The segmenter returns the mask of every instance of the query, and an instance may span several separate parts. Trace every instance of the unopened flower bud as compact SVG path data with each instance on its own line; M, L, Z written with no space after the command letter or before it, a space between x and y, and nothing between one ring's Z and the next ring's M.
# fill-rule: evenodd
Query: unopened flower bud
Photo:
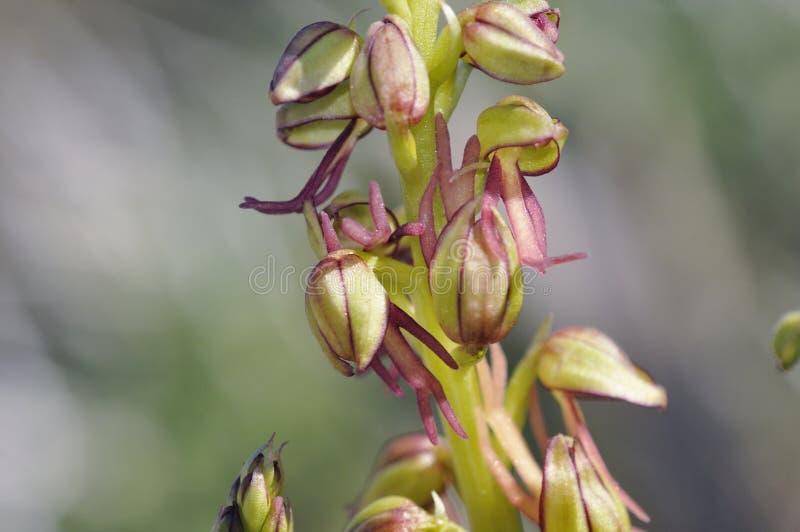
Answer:
M395 15L388 15L382 21L376 22L369 28L365 44L355 62L350 79L351 96L356 112L371 125L380 129L387 129L387 124L403 129L417 124L424 116L428 108L430 96L429 80L424 60L415 46L405 21Z
M306 312L309 323L322 348L335 368L346 376L363 371L368 367L383 340L388 321L389 304L388 295L365 261L350 250L339 250L330 253L317 264L309 278L306 294Z
M245 532L253 530L259 531L263 526L271 509L273 501L282 492L283 474L280 456L283 446L274 447L274 435L268 442L254 452L244 464L238 478L238 487L236 491L235 500Z
M474 221L476 201L472 201L459 210L441 233L430 266L430 286L436 315L440 325L450 339L465 346L468 352L478 353L487 345L501 340L509 333L520 313L523 298L521 267L512 235L505 222L494 208L484 215L493 216L495 236L493 241L499 249L493 248L480 224Z
M465 532L462 528L448 520L445 516L431 515L407 498L396 496L382 498L373 502L357 513L345 528L346 532L414 532L418 531L433 532Z
M477 133L482 149L482 157L486 158L498 150L513 151L522 175L539 175L553 169L558 163L561 151L568 135L568 130L558 119L554 119L538 104L531 99L520 96L510 96L501 100L495 105L485 110L479 115L477 123Z
M465 10L458 16L462 26L463 42L467 55L466 60L492 77L507 82L527 85L552 80L562 75L564 71L563 55L548 36L526 13L504 2L491 1L481 3Z
M421 507L428 508L433 505L432 492L442 492L452 477L449 448L445 444L434 446L425 433L412 433L395 438L386 445L379 456L373 471L359 500L360 507L386 496L395 495L406 497Z
M538 355L537 374L542 384L548 388L571 393L580 396L598 397L623 400L640 406L665 408L667 404L667 396L664 388L655 383L649 375L632 363L621 349L609 338L595 329L578 327L571 327L554 332L542 344Z
M628 514L615 489L606 484L590 460L580 440L559 434L552 438L548 445L544 462L542 491L540 501L540 510L541 528L543 532L582 531L614 532L629 531L631 527Z
M775 354L779 361L780 367L784 370L788 370L795 365L800 357L800 311L796 311L788 313L782 317L777 326L774 334L773 347Z
M301 29L292 39L279 60L270 85L270 98L274 104L294 102L307 102L327 93L349 76L355 58L359 51L362 41L358 34L346 27L332 22L316 22Z
M348 84L340 84L331 92L309 103L290 103L283 106L278 110L276 117L276 125L278 137L285 143L291 146L302 149L310 149L325 148L331 146L357 115L350 99L349 88ZM370 128L361 121L361 130L355 134L361 136L367 133Z

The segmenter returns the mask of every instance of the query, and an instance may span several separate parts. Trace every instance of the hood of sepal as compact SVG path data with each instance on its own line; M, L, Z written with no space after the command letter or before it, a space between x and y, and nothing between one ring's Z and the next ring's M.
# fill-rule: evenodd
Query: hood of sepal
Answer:
M382 342L388 322L389 299L387 293L365 261L351 250L339 250L329 254L319 262L310 275L306 292L306 311L309 323L321 346L337 369L344 373L350 364L355 372L362 372L368 367Z
M514 157L517 161L522 175L539 175L553 169L558 164L560 154L568 135L568 130L559 120L552 118L542 106L528 98L520 96L510 96L501 100L495 105L486 109L479 115L477 123L477 133L482 149L482 158L487 158L494 152L498 150L514 151Z
M541 382L545 387L584 396L623 400L641 406L663 408L667 407L667 397L665 389L654 382L650 376L632 363L621 349L609 338L601 332L591 328L572 327L559 330L550 335L542 344L538 353L537 374Z
M350 78L350 88L353 105L358 115L375 128L386 129L390 125L397 129L404 130L420 122L427 111L430 99L429 79L424 60L415 45L406 22L397 16L388 15L381 21L376 22L369 28L365 45L356 59Z
M506 82L525 85L538 83L554 79L562 75L564 71L563 55L548 35L524 12L506 3L491 1L478 4L461 12L458 16L462 26L463 43L467 54L464 59L492 77Z
M324 21L310 24L299 31L293 38L281 56L270 84L270 98L274 104L310 101L330 91L337 85L349 77L354 61L361 47L362 41L359 35L348 27L331 22Z

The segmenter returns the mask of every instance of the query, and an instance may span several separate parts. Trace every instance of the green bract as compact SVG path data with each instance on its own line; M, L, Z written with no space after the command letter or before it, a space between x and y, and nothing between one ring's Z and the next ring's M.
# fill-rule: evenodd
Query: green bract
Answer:
M384 130L389 126L405 129L418 123L426 113L430 97L429 79L424 60L415 46L405 21L395 15L388 15L382 20L371 25L368 31L366 43L355 61L350 80L351 93L354 107L358 114L371 125Z
M328 92L348 77L362 41L358 34L346 27L332 22L316 22L301 29L290 42L280 59L274 73L270 86L270 98L274 104L310 101Z
M517 160L522 175L538 175L553 169L558 163L561 151L568 135L568 130L558 119L554 119L538 104L531 99L520 96L510 96L501 100L495 105L485 110L479 115L477 123L477 133L482 149L482 157L487 158L499 149L509 153L513 159Z
M331 252L316 265L309 278L306 294L306 312L309 323L324 352L337 370L348 376L366 369L382 342L387 327L389 302L386 292L365 261L349 249Z
M522 11L503 2L484 2L465 10L458 15L462 26L463 43L467 54L466 60L492 77L506 82L528 85L555 79L563 74L564 70L562 54L546 34Z
M573 393L579 395L617 399L644 406L664 408L668 404L665 390L654 382L650 376L633 364L612 340L595 329L578 327L572 327L559 330L549 336L542 344L538 353L537 374L543 385L551 389Z
M491 210L502 249L500 254L491 249L479 224L473 222L477 201L472 201L461 208L441 233L430 266L429 282L435 312L440 325L450 339L465 346L470 353L477 353L483 350L488 344L498 342L508 334L519 316L523 298L521 267L510 231L502 218L496 210Z

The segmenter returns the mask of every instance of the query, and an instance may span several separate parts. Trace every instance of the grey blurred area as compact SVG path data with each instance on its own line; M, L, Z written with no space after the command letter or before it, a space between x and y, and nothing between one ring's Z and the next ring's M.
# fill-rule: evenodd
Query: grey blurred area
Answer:
M362 6L372 8L357 21L360 31L382 12L378 2L237 0L3 0L0 4L0 473L0 508L4 530L69 531L208 530L243 459L273 432L290 442L285 451L286 487L302 531L340 530L382 440L419 427L413 401L391 398L374 379L344 379L330 369L307 331L302 304L301 272L313 263L300 217L269 218L235 208L242 195L287 199L297 191L321 154L291 150L277 142L266 92L276 58L297 29L315 20L345 21ZM648 530L796 530L800 517L800 372L780 374L768 351L771 325L786 310L800 307L800 104L800 3L788 0L767 0L757 5L716 0L562 0L561 47L567 57L568 73L558 81L535 87L508 87L475 73L452 123L456 146L471 135L478 112L511 91L533 97L566 123L572 132L559 169L532 182L548 217L551 252L590 251L590 260L556 268L537 280L519 327L505 344L512 359L519 356L536 324L553 311L558 326L585 324L604 330L670 391L670 406L663 414L611 403L586 403L589 422L613 472L653 516ZM373 132L356 150L342 187L363 188L369 178L383 182L388 200L400 201L381 132ZM286 272L285 286L264 287L253 280L270 267Z

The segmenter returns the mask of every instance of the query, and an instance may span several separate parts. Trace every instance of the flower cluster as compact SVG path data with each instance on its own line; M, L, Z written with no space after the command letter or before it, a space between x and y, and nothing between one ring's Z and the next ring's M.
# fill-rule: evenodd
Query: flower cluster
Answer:
M461 530L448 502L461 498L473 530L518 529L518 515L507 518L512 505L547 530L629 530L627 508L644 521L647 516L613 480L589 434L576 397L604 397L664 408L666 393L639 369L607 338L593 329L568 328L540 338L515 373L506 394L505 360L497 344L509 334L522 312L524 266L543 273L555 265L585 258L585 252L553 256L548 252L544 212L527 178L548 174L558 165L569 130L536 102L525 96L507 96L479 114L474 135L467 141L460 166L454 168L447 122L473 69L505 82L526 86L552 80L564 73L564 56L558 48L560 13L544 0L483 1L456 14L443 0L382 0L388 12L361 36L352 23L316 22L300 30L282 53L270 84L270 99L278 107L276 125L279 140L297 149L325 149L319 164L294 198L269 202L246 196L240 207L268 214L302 213L307 224L309 243L320 259L307 282L306 313L311 331L332 366L346 377L373 371L395 395L402 396L402 380L414 391L426 435L409 435L389 444L366 486L348 530ZM404 190L403 207L388 209L378 184L371 181L367 194L336 190L358 140L375 128L384 132ZM552 391L563 410L566 434L548 438L534 400L531 407L534 432L545 456L543 469L534 461L519 432L530 396L535 398L537 382ZM452 447L441 446L429 399L439 406ZM519 486L507 468L510 460L527 490ZM494 353L491 371L483 356L491 345ZM440 11L446 23L436 30Z

